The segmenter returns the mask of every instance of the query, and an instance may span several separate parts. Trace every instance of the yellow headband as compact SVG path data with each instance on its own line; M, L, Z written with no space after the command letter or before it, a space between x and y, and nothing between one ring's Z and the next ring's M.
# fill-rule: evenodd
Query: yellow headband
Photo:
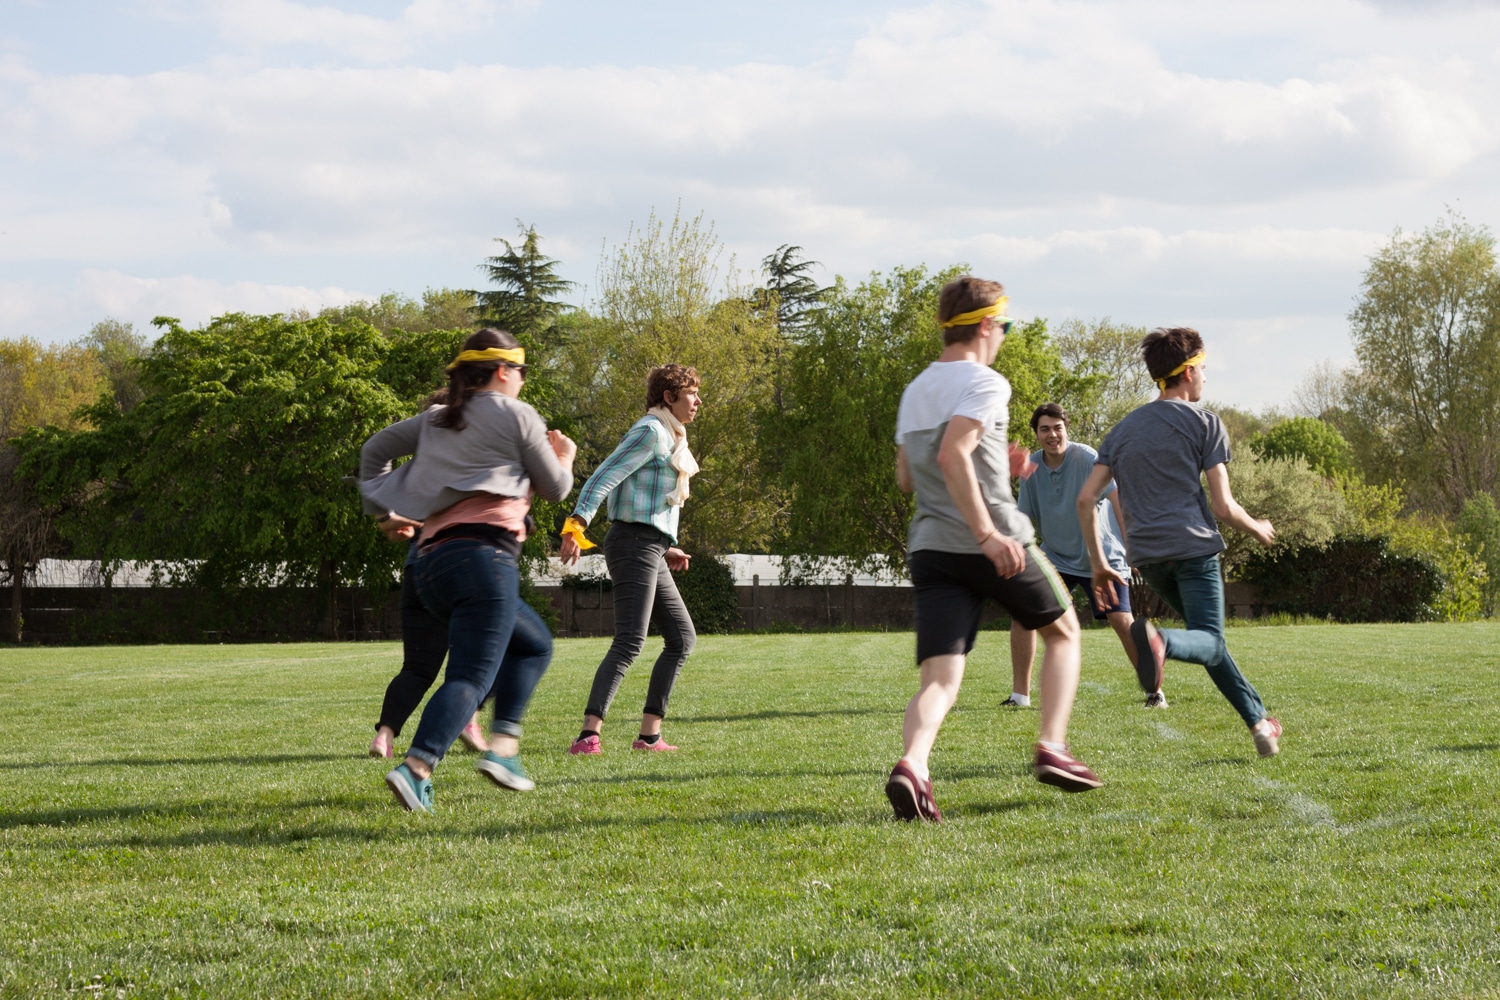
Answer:
M1164 390L1166 386L1166 380L1181 374L1189 367L1200 365L1205 361L1206 355L1205 351L1200 351L1187 359L1164 377L1155 380L1159 388Z
M466 350L461 352L445 370L450 371L462 363L476 361L504 361L519 365L525 363L525 352L523 348L506 349L493 347L480 350Z
M941 328L946 329L958 326L977 324L987 317L997 316L1003 319L1009 319L1004 315L1008 301L1008 296L1002 296L994 304L960 314L940 323Z

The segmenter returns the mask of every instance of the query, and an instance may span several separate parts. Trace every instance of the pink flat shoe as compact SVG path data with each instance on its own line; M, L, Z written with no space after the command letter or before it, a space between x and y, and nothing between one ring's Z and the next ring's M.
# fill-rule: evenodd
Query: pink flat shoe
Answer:
M601 739L597 734L573 741L568 752L572 755L602 755Z
M370 745L368 753L371 757L382 758L393 758L393 752L391 740L382 733L377 734Z
M641 739L637 739L632 743L631 750L664 752L679 750L678 746L669 744L663 739L659 739L654 743L648 743Z
M489 751L489 740L479 725L476 719L471 719L460 735L460 740L476 752L483 753Z

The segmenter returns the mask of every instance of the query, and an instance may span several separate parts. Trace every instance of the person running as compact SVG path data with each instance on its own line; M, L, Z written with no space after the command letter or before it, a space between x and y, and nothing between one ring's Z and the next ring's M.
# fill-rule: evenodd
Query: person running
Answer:
M535 409L517 399L526 373L524 350L510 333L487 328L470 336L449 369L447 403L380 431L364 445L372 457L415 456L398 469L360 482L367 512L378 517L392 513L421 524L413 573L417 595L428 612L447 627L448 663L445 680L426 706L404 761L386 775L386 784L404 809L432 811L432 773L486 695L494 692L495 714L489 746L475 768L499 787L522 791L534 788L519 760L520 721L533 690L551 660L551 637L537 615L519 599L517 562L532 494L559 501L570 492L576 445L559 431L548 431Z
M1166 658L1201 665L1246 724L1262 758L1279 752L1280 723L1268 715L1260 697L1242 673L1225 645L1223 584L1219 554L1225 547L1215 517L1270 547L1276 536L1270 521L1251 517L1232 497L1226 465L1230 460L1229 438L1219 417L1197 405L1204 391L1206 353L1201 335L1191 328L1154 329L1141 341L1143 359L1160 392L1158 399L1135 409L1109 431L1077 500L1079 522L1089 550L1093 586L1100 604L1109 602L1126 580L1107 558L1094 510L1111 479L1122 493L1128 557L1154 592L1181 616L1186 628L1158 630L1144 618L1134 621L1131 630L1138 672L1160 684ZM1205 499L1201 480L1206 479L1211 503Z
M985 598L993 598L1024 626L1041 632L1044 643L1041 724L1033 770L1038 780L1072 792L1100 787L1099 777L1068 751L1066 731L1079 678L1079 624L1061 580L1033 541L1033 528L1012 500L1008 478L1025 464L1026 452L1007 446L1009 385L991 366L1011 325L1001 284L966 276L946 284L940 291L938 319L943 330L943 352L904 390L896 419L896 476L901 491L916 494L916 509L909 528L908 559L915 600L919 689L906 708L903 732L905 752L890 773L885 790L897 819L940 822L927 762L941 724L957 698L968 653L973 649Z
M417 594L412 570L417 554L415 538L423 523L389 512L377 517L377 527L389 540L408 542L408 554L403 566L400 598L403 656L402 668L387 686L369 753L371 757L392 758L394 751L394 741L438 675L448 652L447 626L426 610ZM383 455L367 445L361 455L360 480L367 480L390 472L398 455ZM460 741L481 754L488 750L489 738L482 729L476 712L460 735ZM422 407L424 411L447 400L445 389L431 395Z
M1098 453L1086 445L1069 441L1067 412L1056 403L1044 403L1033 412L1030 423L1041 449L1029 458L1037 473L1021 480L1017 506L1042 533L1041 549L1058 572L1070 593L1080 587L1087 594L1095 620L1108 622L1117 635L1133 668L1136 660L1130 629L1133 619L1128 587L1118 588L1113 603L1101 604L1094 593L1088 551L1080 529L1076 508L1077 495L1093 468ZM1013 620L1010 633L1013 673L1013 692L1004 704L1015 707L1029 707L1036 634ZM1096 505L1105 556L1111 567L1128 580L1129 571L1120 532L1120 498L1112 482L1103 491L1109 502ZM1159 686L1146 689L1145 708L1165 708L1169 706Z
M687 443L686 426L694 420L701 406L698 374L693 367L669 364L652 369L647 378L646 414L629 429L611 455L589 476L565 525L560 557L565 566L576 562L583 548L592 547L582 532L607 498L610 524L603 546L613 592L614 638L594 677L581 732L568 749L571 754L600 755L602 725L626 671L643 649L650 621L656 622L665 644L652 670L639 733L631 749L646 751L673 751L679 748L664 741L660 730L675 681L697 640L694 625L671 574L688 569L691 558L676 546L681 508L689 496L689 480L699 470Z

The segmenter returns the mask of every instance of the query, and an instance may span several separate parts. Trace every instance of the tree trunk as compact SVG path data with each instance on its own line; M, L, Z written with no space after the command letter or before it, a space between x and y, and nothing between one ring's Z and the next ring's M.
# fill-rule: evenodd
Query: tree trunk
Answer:
M338 634L336 576L336 566L334 560L326 559L321 562L319 574L320 580L327 596L324 630L325 637L330 640L337 640Z
M11 632L13 641L19 645L23 640L23 586L26 564L12 553L8 562L11 574Z

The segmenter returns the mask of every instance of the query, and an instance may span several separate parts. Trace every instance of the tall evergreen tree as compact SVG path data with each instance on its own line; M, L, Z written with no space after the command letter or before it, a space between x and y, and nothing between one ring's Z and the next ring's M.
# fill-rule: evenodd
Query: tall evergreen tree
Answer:
M575 287L575 283L561 278L555 271L560 262L543 254L540 249L540 237L535 228L516 220L521 234L519 246L504 238L495 238L505 246L505 253L487 258L481 266L496 289L488 291L476 291L478 320L481 324L500 327L525 338L534 337L546 329L558 314L570 307L558 297Z
M801 256L803 247L784 244L762 260L762 271L766 279L763 289L763 302L769 303L774 295L778 328L784 336L794 339L806 329L812 312L820 305L831 289L820 288L809 272L820 263Z

